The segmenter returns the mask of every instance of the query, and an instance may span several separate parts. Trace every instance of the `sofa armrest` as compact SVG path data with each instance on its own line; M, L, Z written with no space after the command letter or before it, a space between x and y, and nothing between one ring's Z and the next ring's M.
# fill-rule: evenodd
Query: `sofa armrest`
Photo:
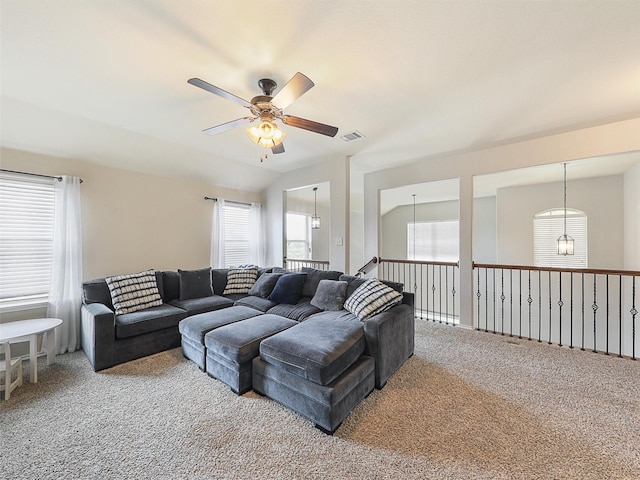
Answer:
M97 303L83 304L81 308L82 330L82 347L92 366L95 372L109 367L113 365L113 360L115 341L115 315L113 311L103 304Z
M415 328L414 307L403 303L372 317L364 322L364 330L367 347L365 353L375 358L375 380L376 388L381 389L386 383L388 379L414 352L415 338Z

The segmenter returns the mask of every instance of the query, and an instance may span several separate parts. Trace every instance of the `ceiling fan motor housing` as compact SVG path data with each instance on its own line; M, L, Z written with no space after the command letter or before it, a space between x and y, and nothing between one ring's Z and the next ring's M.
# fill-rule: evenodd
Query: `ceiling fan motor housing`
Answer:
M277 88L277 84L274 80L266 78L264 79L260 79L258 82L259 87L261 88L264 93L264 95L271 97L273 93L273 91Z

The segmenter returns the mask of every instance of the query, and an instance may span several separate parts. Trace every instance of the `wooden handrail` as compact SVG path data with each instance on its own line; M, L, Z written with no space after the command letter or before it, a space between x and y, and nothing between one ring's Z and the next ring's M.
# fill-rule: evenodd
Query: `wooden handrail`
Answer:
M322 260L302 259L296 259L285 257L284 259L285 261L294 262L299 262L312 263L325 265L329 265L330 261L326 260Z
M589 274L617 275L626 276L640 276L640 271L607 269L569 268L545 267L513 265L499 264L489 264L477 263L473 262L473 268L486 268L512 270L520 270L543 271Z
M379 257L375 256L364 265L358 269L355 275L358 276L368 273L372 268L373 266L374 265L378 263L378 258Z
M379 263L386 262L390 263L413 264L423 265L450 266L459 266L459 262L449 262L427 261L412 260L400 259L387 259L379 258Z

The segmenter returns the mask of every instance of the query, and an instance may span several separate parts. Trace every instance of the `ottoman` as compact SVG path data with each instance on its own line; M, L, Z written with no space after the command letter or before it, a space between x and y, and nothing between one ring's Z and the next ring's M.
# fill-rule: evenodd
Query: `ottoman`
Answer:
M259 353L259 345L262 340L298 324L296 321L275 315L265 314L223 326L209 332L205 335L206 359L206 372L211 376L227 384L236 394L241 395L250 390L252 386L252 361Z
M351 411L375 388L375 363L372 357L364 356L365 341L362 323L357 321L338 321L333 319L312 317L297 325L266 339L260 343L260 356L254 359L252 379L254 390L288 407L310 420L325 433L332 434Z
M204 338L207 333L216 328L253 317L261 315L260 311L244 306L233 306L227 308L199 314L188 317L179 322L179 326L183 355L197 364L201 370L205 370L206 366L205 359L205 342Z

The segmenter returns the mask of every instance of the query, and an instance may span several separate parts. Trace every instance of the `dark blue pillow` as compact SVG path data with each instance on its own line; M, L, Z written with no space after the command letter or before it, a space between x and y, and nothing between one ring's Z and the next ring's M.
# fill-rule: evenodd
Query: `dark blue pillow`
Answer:
M283 275L277 280L276 284L268 298L268 299L277 303L296 305L302 293L302 291L307 275L303 273L292 273Z

